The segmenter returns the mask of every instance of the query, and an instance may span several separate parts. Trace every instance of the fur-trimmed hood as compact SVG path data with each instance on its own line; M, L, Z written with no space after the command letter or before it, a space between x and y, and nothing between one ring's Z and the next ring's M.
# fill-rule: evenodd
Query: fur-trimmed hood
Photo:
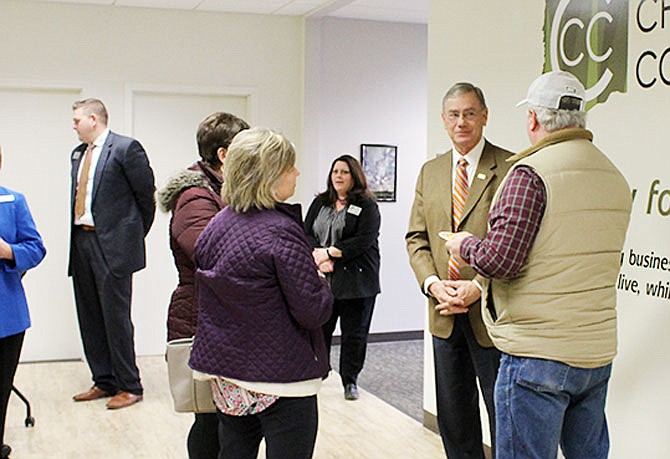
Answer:
M171 296L167 322L168 340L193 336L196 330L198 306L195 294L194 277L195 270L194 247L198 237L206 225L224 206L220 193L222 178L219 171L209 166L202 161L198 161L170 178L157 194L157 199L162 209L170 214L169 232L170 246L178 273L179 284Z
M161 209L165 212L170 212L174 210L180 195L187 189L193 187L198 187L207 189L213 191L212 188L204 174L199 170L189 170L181 171L173 176L167 181L166 185L157 192L157 199Z

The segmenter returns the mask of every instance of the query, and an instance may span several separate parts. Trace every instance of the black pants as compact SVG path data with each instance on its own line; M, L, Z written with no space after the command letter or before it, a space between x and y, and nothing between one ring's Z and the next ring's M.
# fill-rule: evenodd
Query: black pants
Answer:
M122 390L139 395L143 392L136 360L134 345L134 328L131 318L132 275L115 277L108 268L94 232L88 232L75 227L73 231L72 244L72 274L79 325L85 354L95 385L110 393Z
M0 444L4 444L4 438L5 424L8 404L19 359L24 338L25 332L2 338L0 338Z
M218 418L216 413L196 413L194 422L188 435L187 444L189 459L217 459L219 454L218 425Z
M265 410L255 415L241 416L230 416L217 411L219 422L220 459L257 459L260 440L265 439L267 459L308 459L312 457L318 429L318 415L317 396L313 395L308 397L282 397Z
M339 318L340 322L341 336L340 364L339 369L343 385L356 384L358 376L363 367L366 354L368 338L376 296L362 298L334 300L332 316L323 327L324 335L328 353L330 355L332 336Z
M495 441L495 418L493 394L499 365L500 355L498 349L481 347L477 342L466 314L455 315L455 322L453 332L449 338L444 339L433 336L433 342L436 388L438 426L445 450L449 459L473 458L483 459L482 435L478 393L476 379L478 379L487 410L492 443Z

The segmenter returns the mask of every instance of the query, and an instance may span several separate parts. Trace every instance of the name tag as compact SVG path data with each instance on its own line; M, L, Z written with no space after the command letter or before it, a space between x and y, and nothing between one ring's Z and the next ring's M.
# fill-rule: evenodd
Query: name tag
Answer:
M362 210L362 208L358 206L354 205L350 205L347 211L347 213L351 214L355 216L359 216Z
M10 194L11 195L0 195L0 203L13 202L15 201L15 196Z

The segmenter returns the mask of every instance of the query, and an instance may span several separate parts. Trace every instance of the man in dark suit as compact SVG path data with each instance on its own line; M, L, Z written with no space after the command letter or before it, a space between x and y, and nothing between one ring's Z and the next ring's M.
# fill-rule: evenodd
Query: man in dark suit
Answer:
M449 89L443 99L442 116L444 126L452 141L453 149L425 163L419 175L406 240L410 262L422 291L429 299L429 328L433 338L438 426L448 458L484 458L476 379L478 379L489 417L491 439L495 438L493 390L497 374L499 355L488 336L482 320L479 300L481 293L477 283L471 281L476 273L468 266L451 266L444 241L437 233L465 230L477 235L486 235L487 215L494 193L510 166L505 160L512 154L484 140L483 133L488 117L488 111L482 91L469 83L457 83Z
M136 362L134 346L134 329L131 319L132 274L145 267L145 237L153 222L155 209L154 190L154 176L144 149L137 140L113 133L107 128L108 114L103 102L96 99L86 99L73 104L73 127L82 143L72 151L71 188L71 238L68 274L72 276L80 330L85 354L91 371L94 384L89 390L72 397L76 401L86 401L112 396L106 407L113 409L127 407L142 400L143 390Z

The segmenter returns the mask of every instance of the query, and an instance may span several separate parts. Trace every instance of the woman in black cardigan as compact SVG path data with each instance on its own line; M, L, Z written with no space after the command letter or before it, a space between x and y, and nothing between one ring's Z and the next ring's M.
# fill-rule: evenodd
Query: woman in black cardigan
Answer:
M343 155L334 160L329 173L326 190L315 197L305 218L305 227L315 260L320 269L328 277L335 300L332 317L323 327L329 356L333 332L339 317L341 333L340 373L344 390L344 397L348 400L358 400L357 378L364 365L369 330L376 297L380 290L379 274L380 262L378 239L380 224L380 213L373 194L368 188L366 178L359 162L351 155Z

